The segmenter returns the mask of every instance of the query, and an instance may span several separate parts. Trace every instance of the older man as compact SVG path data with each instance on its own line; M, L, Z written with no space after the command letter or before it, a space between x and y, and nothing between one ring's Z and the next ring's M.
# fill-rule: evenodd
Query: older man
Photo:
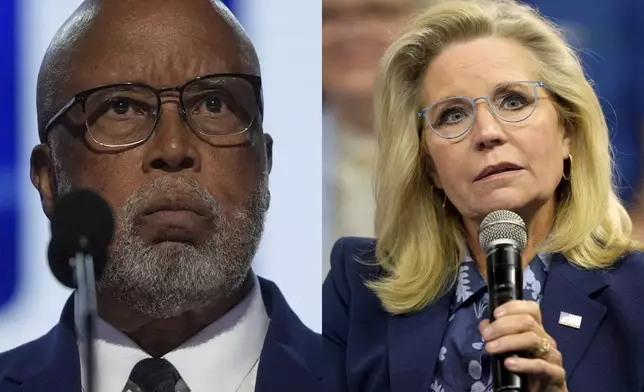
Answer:
M222 4L207 0L86 0L56 34L42 64L38 84L38 115L41 144L33 149L30 176L41 197L43 210L50 217L57 198L76 188L88 188L102 195L117 213L117 227L107 267L97 286L99 319L95 342L98 391L319 391L320 338L302 324L273 283L254 276L250 266L259 243L270 198L267 185L272 159L272 139L262 131L262 96L259 63L252 44L231 13ZM72 295L64 309L59 324L42 338L0 355L0 391L49 392L75 392L84 387L86 370L78 357L85 344Z

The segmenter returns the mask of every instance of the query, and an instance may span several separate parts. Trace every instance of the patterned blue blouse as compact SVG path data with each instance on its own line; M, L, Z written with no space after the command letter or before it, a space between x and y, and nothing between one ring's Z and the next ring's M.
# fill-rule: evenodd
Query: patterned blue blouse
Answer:
M449 315L448 324L443 337L438 360L431 388L431 392L482 392L493 391L492 383L490 357L484 350L484 345L478 326L481 320L489 318L488 311L488 293L487 284L479 273L473 259L467 254L459 269L458 280ZM551 260L551 256L540 254L532 260L523 272L523 290L524 300L533 300L539 303L541 298Z

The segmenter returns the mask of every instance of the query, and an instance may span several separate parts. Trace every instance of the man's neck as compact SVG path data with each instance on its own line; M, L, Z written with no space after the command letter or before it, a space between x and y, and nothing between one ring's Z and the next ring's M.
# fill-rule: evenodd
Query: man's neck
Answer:
M106 295L98 295L100 317L134 341L139 347L153 357L160 357L177 348L206 327L220 318L242 301L252 290L254 280L253 274L249 273L248 277L236 292L228 296L219 298L215 301L200 308L188 311L177 317L164 319L155 319L144 316L128 308L123 304L114 302Z

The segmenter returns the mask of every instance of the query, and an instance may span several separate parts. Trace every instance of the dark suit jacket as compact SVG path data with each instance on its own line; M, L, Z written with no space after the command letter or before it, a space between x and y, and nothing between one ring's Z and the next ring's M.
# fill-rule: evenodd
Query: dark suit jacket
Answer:
M364 286L364 281L376 277L381 273L377 267L355 259L374 260L375 241L371 239L343 238L335 244L331 258L331 271L323 286L323 337L324 365L323 374L326 391L376 392L428 392L430 388L453 293L448 293L433 304L414 314L393 316L384 311L378 298ZM569 392L644 392L644 254L632 253L617 263L614 269L603 271L584 271L576 268L560 255L553 256L541 304L543 323L546 330L556 341L563 357ZM562 311L581 316L582 320L580 330L559 325L559 316Z
M279 391L298 392L321 391L321 347L320 336L307 328L289 307L285 299L275 284L260 277L261 291L270 321L259 364L256 386L256 392L272 392ZM43 337L0 355L0 392L81 392L79 356L75 333L73 301L71 297L65 306L59 323Z

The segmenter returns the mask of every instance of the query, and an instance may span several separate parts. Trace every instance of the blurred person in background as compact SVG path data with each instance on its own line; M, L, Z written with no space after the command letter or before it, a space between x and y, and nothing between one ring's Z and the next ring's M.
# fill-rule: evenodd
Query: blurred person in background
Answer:
M255 49L241 25L224 5L214 0L86 0L57 32L44 57L38 79L37 103L39 143L31 155L31 179L40 196L44 213L51 218L56 200L78 188L87 188L101 195L115 211L117 225L104 272L97 282L98 317L94 342L97 378L93 392L228 391L319 391L318 365L320 338L298 319L275 284L255 275L251 267L262 233L270 199L268 181L272 165L272 138L263 131L263 99L259 61ZM79 302L73 293L64 307L60 320L46 335L0 355L0 391L49 392L77 392L88 389L86 364L78 360L86 344L78 310Z
M417 0L323 0L323 68L324 120L323 128L324 206L323 213L325 274L328 269L328 259L332 243L341 236L352 235L373 236L373 222L375 210L375 202L373 196L373 169L376 143L373 129L372 90L379 59L404 26L414 10L427 1Z
M450 392L454 391L492 391L491 355L513 352L527 352L523 358L505 358L504 367L527 376L529 392L600 391L630 392L644 389L644 341L641 337L644 260L641 245L631 239L631 220L617 195L608 128L599 101L577 57L555 25L528 6L508 0L446 1L421 13L384 55L375 86L375 129L379 137L376 176L376 238L342 238L333 249L330 270L323 287L324 380L333 391ZM487 258L477 235L483 218L497 210L510 210L521 216L527 229L527 245L521 255L523 274L522 300L509 301L494 311L495 321L490 322L491 295L488 289Z

